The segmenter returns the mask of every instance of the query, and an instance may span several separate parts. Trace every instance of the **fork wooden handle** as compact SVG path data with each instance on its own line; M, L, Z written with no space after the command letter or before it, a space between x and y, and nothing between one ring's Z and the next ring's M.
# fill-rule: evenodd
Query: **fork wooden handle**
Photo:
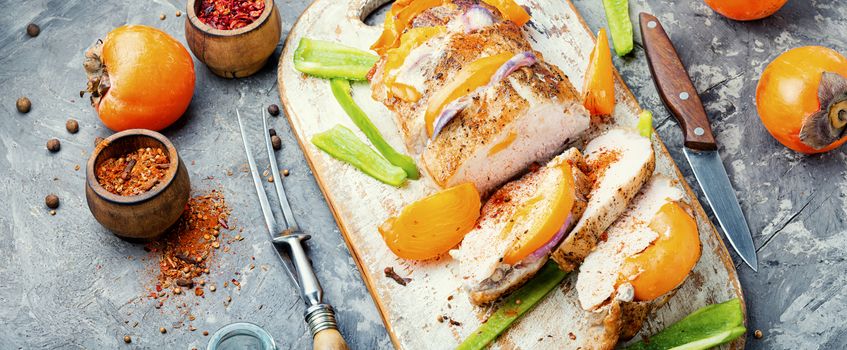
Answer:
M331 329L325 329L314 335L313 350L348 350L348 346L338 330L330 328Z

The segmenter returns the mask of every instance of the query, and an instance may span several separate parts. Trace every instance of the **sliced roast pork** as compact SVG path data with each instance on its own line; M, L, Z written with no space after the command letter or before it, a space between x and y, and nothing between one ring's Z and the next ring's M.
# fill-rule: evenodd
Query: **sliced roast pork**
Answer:
M477 227L467 234L459 249L451 251L451 255L460 262L460 275L464 278L472 302L479 304L488 303L518 287L535 274L548 259L550 251L567 233L583 212L590 184L581 169L585 168L581 154L575 149L570 149L540 168L525 175L518 180L508 183L493 194L483 206ZM521 244L526 242L534 227L549 222L554 222L559 231L546 242L518 261L509 261L511 252ZM552 220L547 204L551 203L550 197L555 196L564 180L565 172L561 170L563 162L570 165L573 187L566 190L573 191L573 204L569 212L560 213L552 212Z
M387 63L392 60L390 51L383 55L376 66L371 79L373 97L394 112L397 124L410 152L421 157L422 166L439 185L446 187L465 182L473 182L481 193L488 193L499 185L523 171L533 162L551 158L589 127L589 114L582 105L578 93L564 74L535 51L514 23L501 20L495 9L472 1L463 1L456 5L445 5L423 12L413 23L417 27L443 25L443 32L428 36L426 40L410 50L397 69ZM462 70L476 61L499 55L513 55L485 84L471 88L449 89L462 82ZM459 96L443 106L437 96L460 90ZM413 92L410 96L398 97L392 88L398 86ZM412 40L408 30L400 42Z
M626 213L608 228L606 236L586 258L580 267L575 287L581 307L585 310L587 319L602 319L603 328L592 334L592 339L585 339L586 344L606 344L595 349L612 349L619 339L625 340L632 337L641 329L643 322L651 311L667 302L677 288L687 277L700 255L700 243L696 225L689 208L682 202L683 194L667 177L655 176L641 191L628 207ZM652 222L662 210L666 218L676 217L665 221L673 224L655 226ZM674 210L663 207L669 203L676 206ZM662 231L656 231L655 227L661 227Z
M564 271L573 271L591 251L604 231L623 213L629 203L651 176L656 165L651 141L632 130L624 129L613 129L587 143L584 153L589 175L593 182L585 212L571 232L553 252L552 257Z

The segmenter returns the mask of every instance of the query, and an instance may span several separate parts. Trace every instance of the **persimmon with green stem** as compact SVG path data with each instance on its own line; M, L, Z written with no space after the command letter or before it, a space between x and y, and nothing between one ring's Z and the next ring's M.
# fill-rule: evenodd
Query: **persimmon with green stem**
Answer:
M102 122L110 129L118 131L134 128L160 130L170 125L181 117L186 110L192 98L195 85L195 74L193 61L189 53L181 43L163 31L152 27L140 25L127 25L115 29L108 34L105 39L96 43L85 52L84 67L88 76L87 92L91 93L91 102Z
M827 152L847 142L847 58L832 49L819 46L807 46L793 49L782 54L772 61L764 70L758 84L756 94L756 105L759 116L767 130L782 144L795 151L809 154Z

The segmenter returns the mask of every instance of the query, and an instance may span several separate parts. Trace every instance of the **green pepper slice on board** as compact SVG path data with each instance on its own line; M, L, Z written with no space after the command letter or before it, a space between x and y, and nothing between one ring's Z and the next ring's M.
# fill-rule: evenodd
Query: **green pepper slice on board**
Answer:
M397 151L385 140L380 132L367 115L354 101L351 94L351 87L350 82L344 79L332 79L330 82L332 92L338 102L352 120L367 137L374 146L390 163L403 169L406 173L409 179L418 179L420 175L414 160L410 157Z
M303 38L302 37L294 54L294 66L298 71L314 76L324 78L342 78L350 80L366 80L368 73L377 61L378 57L371 53L355 48L328 41Z
M603 0L604 7L615 51L618 56L624 56L633 50L634 45L633 40L633 30L631 21L629 15L629 11L628 0Z
M398 167L393 165L357 137L352 130L341 125L337 125L328 130L314 135L311 140L312 143L322 150L335 158L350 164L357 168L366 174L384 183L398 187L404 184L406 179L406 174L404 170Z
M499 308L476 330L458 346L455 350L476 350L483 349L514 323L518 319L536 305L566 277L568 273L561 270L555 262L549 260L531 280L510 295L505 298Z

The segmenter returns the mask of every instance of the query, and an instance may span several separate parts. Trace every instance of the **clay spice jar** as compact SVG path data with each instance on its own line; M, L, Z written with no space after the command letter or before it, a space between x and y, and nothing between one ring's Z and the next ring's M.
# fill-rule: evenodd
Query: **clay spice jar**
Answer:
M109 192L123 196L133 196L142 194L150 190L165 178L170 162L168 157L162 149L154 147L144 147L120 157L107 159L96 168L96 178L100 185Z
M187 0L186 5L185 37L189 47L196 57L208 67L216 75L227 78L238 78L250 76L262 68L279 45L282 31L279 11L272 0Z

